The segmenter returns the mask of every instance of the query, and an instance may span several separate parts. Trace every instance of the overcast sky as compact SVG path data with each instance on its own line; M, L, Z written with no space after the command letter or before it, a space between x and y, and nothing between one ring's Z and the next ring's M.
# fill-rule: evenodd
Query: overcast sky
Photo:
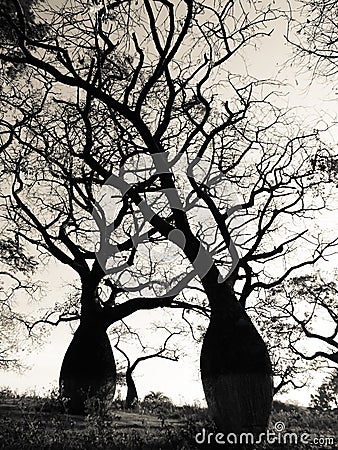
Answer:
M271 37L267 38L255 49L251 48L246 52L245 57L242 61L238 60L234 63L234 71L241 72L248 70L251 75L258 78L269 78L283 80L286 84L281 90L281 102L292 107L299 107L298 112L308 125L318 126L322 121L326 123L333 120L337 113L336 93L333 86L322 80L318 80L310 84L310 76L296 67L285 63L291 55L291 49L284 39L285 25L281 21L275 27ZM199 375L199 346L192 347L191 341L187 340L187 347L181 351L187 354L178 362L173 362L162 360L150 360L141 364L135 372L135 380L141 398L150 391L162 391L178 403L203 401L203 391ZM50 336L46 338L47 343L30 355L27 362L32 368L21 375L10 371L0 371L0 385L6 385L21 392L33 389L39 392L46 391L57 385L59 373L63 357L71 338L71 331L69 325L64 324L52 330ZM67 293L66 282L73 280L70 272L59 264L55 266L51 265L38 275L49 283L45 306L54 302L58 298L60 302ZM309 389L304 389L298 392L292 392L285 397L303 403L308 403L310 393ZM146 324L147 332L151 335L152 331L149 327L150 312L144 313L140 312L135 315L132 320L139 325ZM325 135L325 139L335 143L338 135L337 129L332 128ZM131 360L141 355L137 349L134 354L131 350ZM116 350L115 355L119 360L123 360ZM330 220L335 220L337 216L330 216ZM315 380L315 385L320 381Z

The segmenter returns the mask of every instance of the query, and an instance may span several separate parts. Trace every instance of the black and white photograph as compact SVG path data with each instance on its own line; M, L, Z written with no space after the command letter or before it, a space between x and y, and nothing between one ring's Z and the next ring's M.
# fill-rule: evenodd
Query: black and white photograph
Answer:
M337 0L0 0L0 449L9 450L214 450L333 450L338 448L338 5Z

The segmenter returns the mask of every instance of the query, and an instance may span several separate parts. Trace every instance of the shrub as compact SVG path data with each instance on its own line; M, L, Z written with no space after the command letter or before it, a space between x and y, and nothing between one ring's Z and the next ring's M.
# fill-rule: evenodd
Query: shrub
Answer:
M318 389L316 394L311 396L311 405L315 408L322 411L336 409L338 408L338 368L333 373L324 380L322 384Z

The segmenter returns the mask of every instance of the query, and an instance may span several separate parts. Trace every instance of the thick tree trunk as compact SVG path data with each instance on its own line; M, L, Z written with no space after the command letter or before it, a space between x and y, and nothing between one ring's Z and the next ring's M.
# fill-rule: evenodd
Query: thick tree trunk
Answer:
M80 324L65 354L61 369L59 383L62 397L68 399L67 405L69 413L78 414L85 414L86 400L95 397L103 401L112 400L115 393L116 383L116 367L112 348L106 331L110 323L106 321L105 312L100 303L97 292L97 287L102 276L101 269L94 264L92 272L82 277L81 317Z
M132 377L132 372L128 369L127 368L126 377L127 390L126 403L126 408L128 409L132 409L136 407L138 403L138 396L136 386Z
M77 414L85 414L85 403L89 398L96 397L103 400L110 399L114 396L116 384L116 368L113 353L110 342L104 327L100 327L96 322L82 323L76 331L65 355L61 369L60 378L60 392L63 397L68 399L67 407L70 413Z
M201 375L205 394L209 409L218 429L226 435L230 433L239 434L245 432L249 432L255 435L266 431L271 411L272 399L272 371L270 359L264 342L252 322L231 291L227 291L223 286L217 285L208 295L212 310L210 323L205 336L201 353Z

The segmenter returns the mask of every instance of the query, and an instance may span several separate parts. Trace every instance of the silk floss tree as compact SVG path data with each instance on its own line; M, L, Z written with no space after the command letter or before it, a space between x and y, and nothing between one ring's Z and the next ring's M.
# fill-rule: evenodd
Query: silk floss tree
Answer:
M81 292L79 304L80 322L61 365L60 384L63 395L69 398L70 411L83 412L86 398L95 395L113 395L115 388L115 362L107 331L110 326L141 310L161 308L188 309L211 314L201 351L201 376L209 409L219 429L225 433L263 432L267 427L272 401L272 368L266 345L245 309L257 300L258 293L281 284L294 272L315 264L335 242L317 236L306 224L309 215L313 218L326 206L325 199L314 201L308 192L323 182L313 171L311 161L316 149L316 131L303 132L292 118L272 104L274 86L235 72L236 62L249 45L269 36L279 11L240 2L196 1L169 2L165 0L136 2L122 1L91 7L79 0L66 1L62 10L35 6L35 15L49 24L46 36L33 38L27 31L25 15L19 1L15 1L15 14L10 17L3 8L0 14L16 38L3 43L0 59L4 65L19 65L27 68L25 75L13 85L5 81L1 101L9 112L7 120L2 122L2 179L12 187L3 204L4 213L20 241L34 245L42 255L49 255L77 273ZM116 287L114 301L105 301L101 296L107 279ZM75 319L66 313L58 316L57 322ZM166 259L171 252L176 255L174 265ZM191 293L195 288L202 294L197 301ZM307 249L300 256L297 250L302 242Z

